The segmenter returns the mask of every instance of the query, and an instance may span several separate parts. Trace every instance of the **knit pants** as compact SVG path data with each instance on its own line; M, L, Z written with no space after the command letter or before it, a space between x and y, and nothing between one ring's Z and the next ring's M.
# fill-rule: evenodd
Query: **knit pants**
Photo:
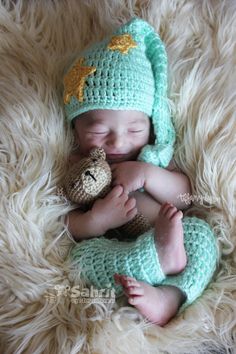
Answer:
M134 241L128 242L122 242L115 239L110 240L103 237L86 240L79 243L74 247L71 253L72 260L74 265L80 268L81 276L89 283L99 289L114 288L117 296L122 295L123 291L120 285L115 284L113 277L114 273L122 274L136 278L137 280L144 281L154 286L165 285L171 285L180 289L186 296L186 300L182 307L186 307L202 294L210 281L216 269L218 258L218 250L216 240L214 235L208 224L204 221L195 217L183 217L184 243L187 256L187 264L183 272L173 276L165 276L161 268L158 257L154 240L154 229L151 229L139 237Z

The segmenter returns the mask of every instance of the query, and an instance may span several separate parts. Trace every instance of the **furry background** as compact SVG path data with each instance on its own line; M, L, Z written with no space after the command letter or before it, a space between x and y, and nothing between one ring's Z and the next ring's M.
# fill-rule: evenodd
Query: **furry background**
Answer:
M0 353L56 353L174 353L228 353L233 352L236 345L236 264L235 245L236 123L236 2L232 0L62 0L21 0L17 1L1 0L0 5L0 237L0 293ZM56 187L65 172L65 164L73 142L72 133L64 123L62 97L62 77L67 67L85 45L101 38L135 15L139 16L149 21L161 35L168 51L170 70L170 96L173 102L174 122L178 136L176 158L180 168L191 178L193 206L185 213L201 216L211 224L218 239L222 257L216 277L200 299L164 328L149 326L133 312L120 304L112 306L103 304L73 304L69 295L58 293L65 285L73 286L64 260L69 249L73 244L64 225L64 218L70 207L62 203L56 195ZM56 297L49 299L44 295L50 295L54 286L58 289Z

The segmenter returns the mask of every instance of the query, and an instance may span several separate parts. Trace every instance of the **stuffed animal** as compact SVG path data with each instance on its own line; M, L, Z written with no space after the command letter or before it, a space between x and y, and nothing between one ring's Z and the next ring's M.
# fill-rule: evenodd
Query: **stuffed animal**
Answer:
M88 210L96 199L104 197L111 189L112 173L109 165L106 160L106 156L105 151L101 148L93 148L89 154L89 156L82 159L73 165L69 169L62 186L58 190L58 194L67 198L71 202L75 203L84 211ZM151 226L148 221L143 215L138 213L133 219L126 224L118 228L117 230L125 234L125 236L132 237L137 236L148 230Z
M97 198L101 198L105 196L108 192L110 188L112 177L111 171L109 165L106 160L106 154L102 148L94 148L89 154L89 156L82 159L78 162L74 164L69 169L64 179L63 186L59 188L59 195L65 196L68 200L74 203L78 204L78 206L84 209L90 207Z

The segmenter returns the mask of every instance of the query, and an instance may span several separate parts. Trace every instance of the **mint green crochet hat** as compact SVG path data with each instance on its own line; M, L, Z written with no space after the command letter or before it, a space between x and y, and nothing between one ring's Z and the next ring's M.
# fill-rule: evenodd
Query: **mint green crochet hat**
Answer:
M129 110L135 110L143 112L151 118L154 127L155 139L154 145L145 145L141 151L138 160L148 162L163 167L168 166L173 154L173 147L175 140L175 133L171 119L167 95L167 57L164 45L152 26L140 18L134 18L101 42L95 44L83 51L67 72L64 78L64 101L66 117L70 122L79 115L87 111L98 109Z

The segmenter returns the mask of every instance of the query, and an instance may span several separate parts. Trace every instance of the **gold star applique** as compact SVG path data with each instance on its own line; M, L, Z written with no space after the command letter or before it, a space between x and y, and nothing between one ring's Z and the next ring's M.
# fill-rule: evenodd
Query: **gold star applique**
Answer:
M82 66L84 61L84 58L80 58L78 61L71 69L66 75L64 78L64 103L66 104L70 103L71 96L75 96L79 101L79 102L83 102L84 97L83 96L83 92L86 79L88 75L90 75L96 71L95 67Z
M118 50L123 54L127 54L130 49L133 48L137 47L137 43L135 42L130 34L123 34L121 35L113 36L109 44L108 43L108 48L112 50Z

